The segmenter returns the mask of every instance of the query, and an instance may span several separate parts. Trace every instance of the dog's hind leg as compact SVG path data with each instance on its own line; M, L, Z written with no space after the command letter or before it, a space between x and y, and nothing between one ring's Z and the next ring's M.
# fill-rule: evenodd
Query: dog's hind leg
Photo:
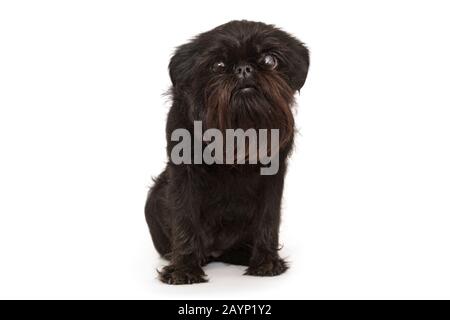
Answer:
M150 231L154 246L160 255L164 258L168 259L171 251L171 248L169 234L169 228L163 219L168 215L167 208L164 203L166 201L164 197L165 191L167 184L166 172L164 171L155 181L154 185L149 192L145 208L145 217Z

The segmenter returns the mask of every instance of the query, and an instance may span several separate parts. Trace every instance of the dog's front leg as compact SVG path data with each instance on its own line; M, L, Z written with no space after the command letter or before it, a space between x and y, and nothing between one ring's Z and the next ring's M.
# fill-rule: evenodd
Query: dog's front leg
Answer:
M284 273L288 268L287 264L284 260L280 258L278 253L279 247L279 230L280 220L281 200L283 191L284 177L284 171L274 176L266 176L261 178L264 179L263 197L261 197L260 218L257 223L257 228L258 232L255 232L252 243L252 253L250 259L249 266L245 273L246 275L261 276L275 276Z
M162 270L159 274L161 282L162 281L169 284L189 284L206 282L205 275L201 267L202 259L201 245L198 238L194 233L195 229L189 219L178 219L174 222L173 231L172 247L173 249L170 259L170 264L162 269Z
M162 269L159 273L160 280L169 284L189 284L206 282L205 275L201 267L202 262L204 258L203 249L203 245L201 241L201 227L199 224L200 199L197 194L198 186L193 179L193 175L189 171L190 169L186 167L177 167L171 173L169 190L173 215L170 222L171 226L171 243L170 264Z

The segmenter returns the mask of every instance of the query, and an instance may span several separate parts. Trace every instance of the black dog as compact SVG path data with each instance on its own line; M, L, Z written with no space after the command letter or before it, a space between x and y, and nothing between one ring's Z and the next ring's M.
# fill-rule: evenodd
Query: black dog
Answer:
M169 64L170 77L173 85L171 92L173 103L168 115L166 131L169 160L166 168L156 180L149 193L145 209L146 218L155 247L162 256L170 260L170 264L162 269L159 277L164 283L175 284L197 283L206 281L202 266L211 261L220 261L248 266L246 275L265 276L276 276L286 271L288 265L278 256L279 244L278 238L280 219L280 210L287 159L293 145L294 122L291 110L294 100L294 94L304 85L309 65L309 53L305 46L292 36L272 26L257 22L243 21L232 21L200 35L177 49ZM213 164L175 164L170 159L171 151L175 144L171 139L171 132L182 127L192 133L194 120L201 121L205 128L217 128L222 131L228 128L279 128L279 171L274 175L260 175L260 164L229 165Z

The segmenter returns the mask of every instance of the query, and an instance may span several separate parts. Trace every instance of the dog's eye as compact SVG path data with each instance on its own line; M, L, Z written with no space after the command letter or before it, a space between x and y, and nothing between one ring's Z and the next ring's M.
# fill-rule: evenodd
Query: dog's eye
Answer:
M277 67L278 63L278 62L275 56L268 54L264 56L263 56L261 60L261 62L265 67L270 69L274 69Z
M213 72L222 72L224 71L226 66L224 62L220 61L215 63L214 63L212 67Z

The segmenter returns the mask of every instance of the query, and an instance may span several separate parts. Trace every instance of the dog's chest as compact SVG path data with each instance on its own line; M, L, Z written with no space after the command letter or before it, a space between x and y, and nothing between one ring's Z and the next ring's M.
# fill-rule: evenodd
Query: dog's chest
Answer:
M251 179L244 177L229 176L224 179L215 181L215 184L209 184L207 190L209 191L203 196L201 215L201 221L208 239L209 245L214 248L222 250L230 247L238 241L246 237L249 231L257 218L257 214L259 203L258 198L260 195L260 184L258 179Z

